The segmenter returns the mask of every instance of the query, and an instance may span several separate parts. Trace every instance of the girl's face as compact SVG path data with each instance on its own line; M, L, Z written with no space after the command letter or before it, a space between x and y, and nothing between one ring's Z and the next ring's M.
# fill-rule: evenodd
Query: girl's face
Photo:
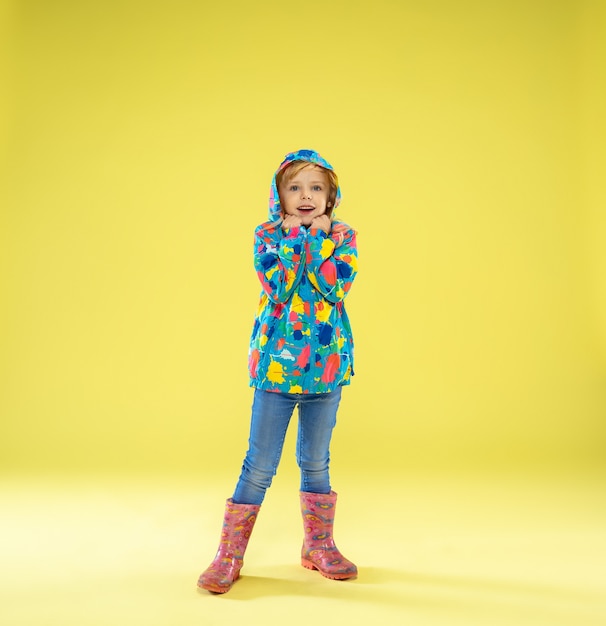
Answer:
M323 168L311 165L302 169L287 181L282 181L279 190L281 205L285 215L294 215L300 218L304 226L310 226L314 218L323 215L330 206L328 200L330 190L328 177Z

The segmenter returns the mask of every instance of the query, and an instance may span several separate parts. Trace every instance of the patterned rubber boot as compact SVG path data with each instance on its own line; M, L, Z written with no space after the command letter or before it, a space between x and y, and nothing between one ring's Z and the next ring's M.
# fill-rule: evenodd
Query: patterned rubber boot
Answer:
M226 501L222 532L220 544L214 559L208 568L200 575L197 586L215 593L226 593L238 578L242 567L244 554L261 505L235 504L231 498Z
M340 553L333 540L333 528L337 494L331 490L330 494L318 494L306 492L300 492L300 500L305 532L301 556L301 563L304 568L317 570L325 577L336 580L342 580L357 577L357 567Z

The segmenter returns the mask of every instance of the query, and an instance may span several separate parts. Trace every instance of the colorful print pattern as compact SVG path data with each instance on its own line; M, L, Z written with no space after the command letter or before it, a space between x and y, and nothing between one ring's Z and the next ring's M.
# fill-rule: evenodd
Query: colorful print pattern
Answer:
M226 593L238 578L243 564L243 559L260 507L259 505L237 504L230 499L226 502L222 532L220 544L216 555L210 566L199 576L198 587L217 593Z
M324 577L341 580L355 577L357 573L357 567L342 555L334 543L333 530L337 494L333 491L329 494L317 494L305 492L300 492L300 501L305 533L300 561L305 568L318 570Z
M249 370L251 386L264 390L298 394L331 392L339 385L348 385L353 374L353 339L350 324L343 302L350 290L357 273L357 251L355 231L341 222L335 222L333 213L333 229L329 236L320 230L303 228L282 229L280 221L281 209L274 175L272 182L269 206L269 220L256 228L254 243L254 264L263 289L252 332L249 353ZM332 166L314 151L302 150L287 155L278 171L294 161L304 160L332 170ZM335 209L342 197L338 189Z

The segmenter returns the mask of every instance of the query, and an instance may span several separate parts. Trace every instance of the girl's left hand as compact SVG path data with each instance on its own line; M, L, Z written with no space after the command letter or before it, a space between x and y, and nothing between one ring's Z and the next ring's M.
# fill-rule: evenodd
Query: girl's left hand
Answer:
M325 214L320 216L313 219L311 225L311 229L317 229L322 230L328 235L331 229L331 221L329 217Z

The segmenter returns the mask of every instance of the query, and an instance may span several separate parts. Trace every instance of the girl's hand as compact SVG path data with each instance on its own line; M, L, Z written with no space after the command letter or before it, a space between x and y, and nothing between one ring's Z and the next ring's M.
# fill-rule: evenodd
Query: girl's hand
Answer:
M325 214L320 216L313 219L311 225L311 229L316 229L324 231L327 235L330 234L331 228L331 221L329 217Z
M282 229L290 229L300 227L302 224L302 220L298 216L292 215L286 215L282 223Z

